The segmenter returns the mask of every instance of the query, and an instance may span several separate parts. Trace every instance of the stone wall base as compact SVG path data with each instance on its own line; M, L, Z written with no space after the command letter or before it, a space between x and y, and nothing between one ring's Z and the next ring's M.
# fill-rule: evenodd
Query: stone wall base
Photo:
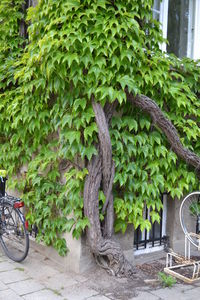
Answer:
M33 239L30 240L30 247L35 250L47 257L49 259L55 262L60 270L64 272L67 271L72 271L79 274L83 273L96 267L96 265L93 257L85 243L85 238L83 237L79 240L73 239L71 235L69 234L65 234L65 238L66 238L69 251L66 256L63 257L59 255L57 251L52 247L51 246L47 246L41 243L40 244L38 243Z
M74 239L70 233L68 233L63 236L66 238L67 244L69 251L65 257L61 257L53 247L45 245L41 243L39 244L31 237L31 248L37 251L56 263L60 270L64 271L72 271L80 274L96 268L97 266L93 256L90 252L89 248L86 244L85 236L83 236L78 240ZM133 238L133 228L129 227L126 234L118 234L114 235L114 239L120 243L124 252L125 256L127 260L134 264Z

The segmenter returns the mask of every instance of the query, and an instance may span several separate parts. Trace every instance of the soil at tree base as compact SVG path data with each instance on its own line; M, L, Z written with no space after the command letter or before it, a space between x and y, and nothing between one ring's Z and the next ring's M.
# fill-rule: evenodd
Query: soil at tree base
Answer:
M158 273L163 271L166 262L165 258L161 258L161 259L147 263L139 264L135 265L135 274L130 278L119 278L112 276L105 272L106 271L101 269L97 269L93 272L91 272L86 276L88 277L87 286L96 290L114 300L128 300L136 296L137 296L136 288L143 287L148 290L152 290L156 288L160 288L162 286L158 280ZM149 280L149 284L145 283L145 280Z

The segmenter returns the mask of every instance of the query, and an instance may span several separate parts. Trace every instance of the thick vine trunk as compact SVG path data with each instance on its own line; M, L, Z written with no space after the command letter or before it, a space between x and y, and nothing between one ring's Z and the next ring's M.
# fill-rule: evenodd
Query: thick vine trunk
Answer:
M103 233L104 237L111 238L113 232L114 218L113 198L112 191L112 187L114 176L114 163L112 159L112 150L110 136L108 128L108 123L103 109L101 105L93 100L92 103L93 109L95 113L95 117L98 128L98 134L100 146L100 154L102 165L102 185L103 191L106 196L106 206L103 207L103 214L107 208L107 213L105 217L105 220Z
M85 216L87 216L90 222L90 226L87 230L87 239L92 252L96 258L97 263L98 263L112 274L118 276L129 276L134 273L134 269L125 258L122 250L119 244L111 240L113 229L114 216L113 203L112 187L114 176L114 164L112 160L112 150L110 137L108 128L108 124L113 112L115 105L106 105L107 113L105 113L101 105L93 100L92 103L98 128L99 144L99 152L98 156L93 157L88 166L89 174L86 179L84 189L84 210ZM101 183L102 184L103 191L106 196L106 200L103 209L106 214L105 222L103 228L101 226L99 216L99 201L98 196Z
M189 150L186 148L184 148L181 142L177 131L173 124L172 125L171 121L166 118L161 110L158 106L153 100L148 97L144 95L140 95L134 96L126 90L127 99L135 106L146 112L152 117L153 123L157 125L163 132L166 136L171 146L172 150L176 153L178 157L182 159L188 164L194 167L197 171L199 174L200 168L200 157L193 152Z
M119 276L124 276L128 277L134 274L134 269L125 258L122 250L119 244L115 242L110 239L103 237L101 229L100 221L99 216L99 201L98 196L102 175L101 159L100 155L93 157L89 164L88 168L89 174L86 179L84 189L84 213L88 218L90 222L90 227L87 228L87 240L90 247L91 251L94 255L98 264L102 267L109 271L112 275Z

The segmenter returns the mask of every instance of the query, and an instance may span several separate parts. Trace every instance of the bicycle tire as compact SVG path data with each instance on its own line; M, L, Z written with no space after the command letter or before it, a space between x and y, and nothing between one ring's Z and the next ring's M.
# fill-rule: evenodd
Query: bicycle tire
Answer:
M12 203L4 201L0 207L1 216L0 227L0 242L5 253L9 258L16 262L20 262L25 259L28 253L29 249L29 235L26 229L25 224L25 219L22 213L18 208L14 208Z
M183 200L181 205L179 214L180 216L180 221L182 229L184 233L192 244L197 248L199 247L199 240L195 237L197 236L191 234L196 233L200 234L197 231L197 226L199 227L198 221L200 214L200 192L196 191L187 195ZM199 232L200 228L198 228Z

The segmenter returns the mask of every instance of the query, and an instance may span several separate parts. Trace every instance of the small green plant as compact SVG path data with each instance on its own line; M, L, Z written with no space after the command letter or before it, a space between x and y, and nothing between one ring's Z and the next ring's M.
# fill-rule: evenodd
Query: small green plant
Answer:
M171 287L176 283L176 279L173 277L162 272L159 272L158 275L158 277L162 285L162 286L167 287Z
M60 296L62 296L60 292L58 290L54 289L48 288L48 290L52 291L55 295Z
M22 271L23 273L24 269L25 268L18 267L16 267L15 270Z

